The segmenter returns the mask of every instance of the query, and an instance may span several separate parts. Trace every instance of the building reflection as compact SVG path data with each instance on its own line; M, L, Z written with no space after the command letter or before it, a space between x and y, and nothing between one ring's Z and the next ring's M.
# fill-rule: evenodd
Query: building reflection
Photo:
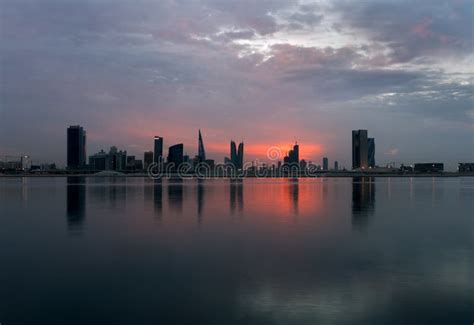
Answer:
M163 187L162 180L160 179L154 179L153 182L153 203L155 216L159 218L161 218L163 210Z
M296 215L294 216L298 215L299 192L299 181L296 177L295 179L290 179L289 189L289 193L292 206L293 213Z
M118 178L111 178L108 183L111 183L106 185L109 191L109 200L111 207L116 208L125 208L127 195L127 187L128 187L126 183L127 179L120 177Z
M80 232L82 229L86 214L86 181L85 177L67 177L67 189L66 193L67 209L67 223L69 231L74 232Z
M183 207L183 192L184 190L183 185L183 181L180 177L175 179L170 179L169 181L167 191L168 189L168 206L173 210L179 213L182 213Z
M198 224L200 225L202 222L202 213L204 205L205 197L205 183L204 185L205 180L203 179L198 179L197 182L197 208Z
M240 214L243 210L244 205L243 198L243 180L241 179L231 179L229 184L230 188L230 206L231 214L234 215L236 211L237 210Z
M370 217L373 215L375 208L375 179L372 177L353 177L352 184L352 224L354 229L364 230L368 225Z

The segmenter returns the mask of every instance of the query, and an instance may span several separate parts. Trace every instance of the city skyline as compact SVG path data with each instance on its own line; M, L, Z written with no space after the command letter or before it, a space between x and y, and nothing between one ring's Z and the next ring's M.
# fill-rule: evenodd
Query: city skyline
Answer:
M149 139L159 135L171 143L183 143L188 152L197 152L195 134L197 129L205 130L207 157L217 160L228 153L228 139L242 139L246 144L246 160L264 159L267 148L275 145L289 151L295 139L301 144L301 157L318 162L325 156L338 160L341 166L351 167L351 143L347 139L347 130L368 129L377 140L377 164L423 161L443 161L448 169L454 170L458 162L473 160L473 128L472 3L466 0L413 3L400 0L384 4L374 0L355 3L344 1L220 1L208 0L175 2L95 1L74 3L46 0L39 3L7 0L2 2L2 78L0 116L0 155L18 156L26 154L41 162L55 162L65 166L63 126L78 124L86 127L89 152L96 152L114 145L138 157L151 148Z

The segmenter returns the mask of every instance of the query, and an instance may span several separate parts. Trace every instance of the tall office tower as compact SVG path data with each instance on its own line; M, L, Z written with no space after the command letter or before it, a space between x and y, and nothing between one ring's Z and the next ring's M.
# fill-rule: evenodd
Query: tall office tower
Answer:
M375 166L375 142L374 138L368 138L368 166L374 168Z
M334 161L334 170L337 171L338 171L338 161Z
M323 157L323 170L326 171L329 169L329 162L327 157Z
M367 130L352 130L352 169L368 169L368 134Z
M184 145L182 144L175 144L177 145L170 146L169 149L167 162L170 163L174 163L176 168L177 166L184 162L184 156L183 154L184 150Z
M162 163L163 161L163 138L159 136L155 136L154 139L154 158L153 162L158 163Z
M86 163L86 133L82 127L78 125L74 126L70 126L67 130L67 165L69 169L77 169L84 168Z
M233 166L237 168L238 162L238 155L237 150L236 143L232 140L230 144L230 160L233 165Z
M154 155L153 151L148 151L144 153L144 169L148 169L148 167L152 164L154 159Z
M294 160L295 163L299 164L299 145L296 143L293 148Z
M239 143L238 150L236 144L233 140L230 143L230 161L236 169L242 169L243 167L244 143L243 142Z
M198 155L200 162L204 162L206 159L206 155L205 151L202 137L201 132L199 129L198 140Z
M296 143L293 147L293 149L289 151L287 158L287 162L293 164L299 164L299 145Z
M238 164L237 168L239 169L243 169L244 153L244 143L242 142L240 143L239 143L237 156L238 158Z

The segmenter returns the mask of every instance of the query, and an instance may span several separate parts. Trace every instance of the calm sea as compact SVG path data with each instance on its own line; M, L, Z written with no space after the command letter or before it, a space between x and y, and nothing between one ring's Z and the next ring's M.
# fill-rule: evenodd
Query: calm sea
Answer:
M220 324L473 324L474 318L474 178L354 178L207 180L154 180L143 178L108 178L59 177L55 178L0 178L0 321L2 325L27 324Z

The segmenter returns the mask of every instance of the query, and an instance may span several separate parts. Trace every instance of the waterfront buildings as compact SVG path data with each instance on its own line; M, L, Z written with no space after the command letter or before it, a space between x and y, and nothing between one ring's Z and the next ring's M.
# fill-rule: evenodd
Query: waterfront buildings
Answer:
M163 138L159 136L155 136L154 139L154 155L153 162L159 164L163 163Z
M368 160L369 156L368 149L368 134L367 130L352 130L352 169L367 169L369 166Z
M372 168L375 168L375 142L374 138L368 138L368 166Z
M232 140L230 143L230 158L231 159L227 158L226 163L230 163L232 164L234 168L239 169L237 170L243 169L243 162L244 148L244 144L243 142L239 143L238 147L237 149L236 143Z
M458 172L461 173L470 173L474 172L474 163L459 163L458 166Z
M198 155L197 155L199 162L203 162L206 161L206 155L205 150L201 133L201 132L199 129L198 136Z
M147 170L149 166L153 163L154 159L154 152L152 151L148 151L144 153L144 160L143 158L144 165L144 169Z
M86 132L79 124L74 126L70 126L67 130L67 169L84 169L86 162Z
M173 163L175 168L176 167L182 163L183 163L184 159L184 145L182 144L175 144L177 145L170 146L168 151L168 155L167 162L169 164Z
M103 150L89 157L89 168L95 171L102 171L106 170L115 171L123 171L127 169L127 151L118 150L116 146L112 146L108 153Z
M323 157L323 171L328 171L329 169L329 162L327 157Z
M444 164L442 163L415 163L414 166L414 171L420 173L434 173L443 172L444 170Z

